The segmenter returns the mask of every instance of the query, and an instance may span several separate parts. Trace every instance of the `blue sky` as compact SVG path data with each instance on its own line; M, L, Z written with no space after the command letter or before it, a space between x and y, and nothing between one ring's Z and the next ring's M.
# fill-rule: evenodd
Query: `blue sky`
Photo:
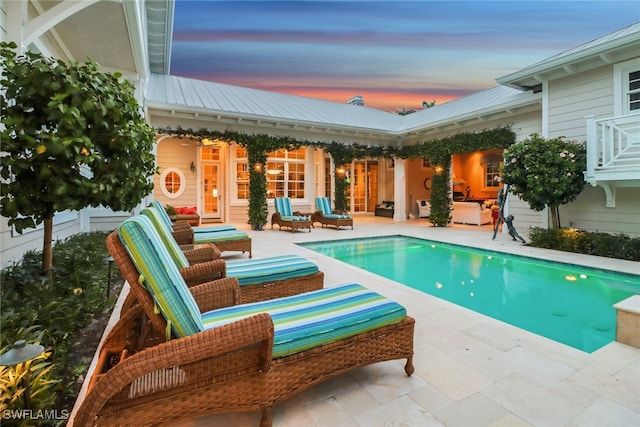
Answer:
M616 30L640 21L640 3L636 1L287 1L246 1L176 0L172 50L171 74L241 86L344 102L354 95L363 95L366 106L394 111L420 108L423 100L441 103L497 85L495 79Z

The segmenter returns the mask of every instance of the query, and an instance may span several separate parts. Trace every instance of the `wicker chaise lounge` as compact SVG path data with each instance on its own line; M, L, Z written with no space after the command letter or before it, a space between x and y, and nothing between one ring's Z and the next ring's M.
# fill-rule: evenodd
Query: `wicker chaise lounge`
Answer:
M226 224L222 225L198 227L194 228L186 221L173 223L159 201L152 201L148 208L156 210L159 218L166 227L172 230L172 233L179 245L199 245L211 243L215 245L221 252L236 251L247 252L249 257L252 258L252 241L248 234L235 228L234 226Z
M412 374L414 320L407 316L403 307L357 284L338 286L279 300L232 306L238 299L238 287L230 278L201 285L189 291L172 265L145 236L145 229L135 218L127 221L120 227L120 237L114 233L109 236L107 246L140 304L123 316L101 348L99 365L89 390L75 417L76 425L151 425L216 413L258 410L262 412L261 427L271 426L271 407L320 382L362 366L387 360L406 359L405 373ZM311 307L308 317L299 319L294 328L287 326L288 305L298 310L302 307ZM134 310L142 310L152 325L142 340L139 336L140 318ZM347 330L341 327L345 325L361 325L360 330ZM347 320L338 320L337 312L346 313ZM144 286L138 282L144 276Z
M292 232L294 232L299 229L308 228L311 233L312 223L310 216L302 215L298 212L293 212L290 199L285 197L286 198L275 198L274 203L276 211L272 216L271 221L271 229L276 223L281 230L283 226L290 228Z
M317 211L312 214L312 223L321 222L322 227L332 225L338 230L343 226L350 226L353 230L353 218L344 212L335 211L331 207L331 200L327 197L317 197L316 200Z
M158 219L157 211L147 208L142 211L142 215L147 219L162 243L166 252L173 261L189 286L224 277L233 277L239 280L241 301L246 303L256 301L283 297L322 288L324 283L324 273L319 270L316 264L298 255L283 255L258 259L227 261L223 259L203 260L197 263L191 262L172 237L170 232ZM128 297L127 304L131 303L132 297Z

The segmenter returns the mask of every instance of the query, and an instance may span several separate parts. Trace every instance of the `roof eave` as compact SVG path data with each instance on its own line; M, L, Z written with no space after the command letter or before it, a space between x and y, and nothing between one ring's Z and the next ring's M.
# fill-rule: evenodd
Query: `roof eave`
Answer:
M545 82L587 71L605 65L638 57L638 44L640 40L640 33L634 33L569 55L563 56L531 66L514 73L495 79L500 84L514 88L527 90Z
M517 114L521 114L539 109L542 101L542 93L530 93L522 96L517 99L495 105L489 108L485 108L454 117L427 123L410 128L406 128L402 130L402 135L411 140L425 135L452 129L465 127L475 122L480 123L487 122L513 116Z
M360 139L387 143L396 141L401 133L392 130L368 128L362 127L341 125L322 122L307 121L260 115L199 108L181 107L160 102L146 101L147 114L182 119L186 119L201 122L203 128L219 127L223 126L225 130L233 131L243 129L249 126L257 133L275 134L284 135L302 132L312 135L322 135L324 140L331 136L341 140L352 140L356 141Z

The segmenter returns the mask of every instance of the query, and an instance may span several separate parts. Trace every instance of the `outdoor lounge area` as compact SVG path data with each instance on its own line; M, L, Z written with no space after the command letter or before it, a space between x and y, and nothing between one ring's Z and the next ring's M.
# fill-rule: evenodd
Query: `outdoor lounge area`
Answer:
M271 413L274 426L306 426L437 425L456 426L479 425L637 425L640 394L637 384L640 349L614 342L591 354L585 353L417 291L381 277L302 248L295 243L336 238L334 230L318 229L311 233L284 233L269 230L257 232L247 231L253 239L255 258L295 253L312 261L325 273L325 288L348 282L364 283L370 289L401 304L416 321L414 340L414 373L409 377L404 374L402 360L378 363L332 378L275 405ZM356 228L345 237L350 238L402 234L530 256L535 256L632 273L636 263L530 248L512 241L506 234L491 242L491 226L457 225L445 228L431 227L426 219L396 223L372 216L355 216ZM162 424L181 427L228 426L259 426L261 415L259 411L238 412L231 408L228 413L204 416L194 410L193 417ZM231 253L227 259L243 259Z

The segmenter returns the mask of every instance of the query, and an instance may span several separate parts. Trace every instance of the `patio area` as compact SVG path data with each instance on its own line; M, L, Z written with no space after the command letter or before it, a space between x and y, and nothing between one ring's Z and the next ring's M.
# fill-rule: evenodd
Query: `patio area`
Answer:
M394 223L390 219L371 216L355 216L354 230L312 229L311 233L271 230L269 226L262 232L250 231L248 224L233 224L249 233L253 241L253 258L295 253L314 261L325 274L325 287L350 282L357 282L401 303L416 320L414 365L416 370L410 378L403 371L404 361L392 361L361 368L318 385L273 407L273 425L277 427L396 426L613 426L640 425L640 349L614 342L591 354L580 351L431 296L296 245L300 242L342 239L400 234L576 264L637 274L638 263L524 247L502 233L492 242L492 226L455 226L447 228L432 228L427 219L413 219L403 223ZM259 426L260 413L223 414L169 423L179 427L220 426ZM228 259L245 259L246 255L224 255Z

